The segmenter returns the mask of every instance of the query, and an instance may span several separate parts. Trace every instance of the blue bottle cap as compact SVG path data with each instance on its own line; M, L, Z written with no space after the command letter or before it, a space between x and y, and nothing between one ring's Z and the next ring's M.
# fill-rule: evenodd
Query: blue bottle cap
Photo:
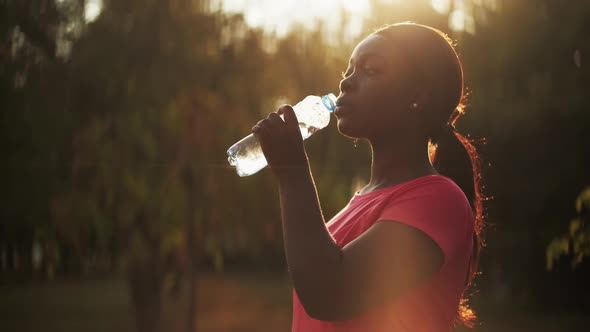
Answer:
M336 96L332 93L330 93L322 97L322 102L325 107L331 112L333 112L335 108L336 104Z

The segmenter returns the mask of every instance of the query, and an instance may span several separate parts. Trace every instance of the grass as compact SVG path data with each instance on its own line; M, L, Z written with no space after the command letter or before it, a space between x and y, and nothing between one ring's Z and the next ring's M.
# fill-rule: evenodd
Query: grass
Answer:
M120 332L134 331L133 311L131 307L125 280L106 279L102 280L54 281L0 286L0 331L36 331L58 331L62 332L77 331L105 331ZM199 331L211 332L242 331L290 331L291 317L291 288L286 275L278 275L247 273L234 273L230 275L221 275L208 273L202 276L198 283L198 293L197 312ZM482 315L483 324L472 332L525 332L532 331L541 332L584 331L590 324L590 317L582 315L538 315L515 313L510 315L502 314L487 317ZM163 307L163 331L177 332L185 332L188 297L185 289L180 289L176 296L167 295Z
M0 331L47 331L105 331L120 332L135 331L133 312L125 280L107 279L106 280L58 281L0 286ZM229 276L207 273L199 279L197 289L198 294L197 315L199 331L289 331L291 322L291 290L286 276L242 274ZM175 295L166 294L163 306L163 331L186 332L187 318L188 296L184 288Z

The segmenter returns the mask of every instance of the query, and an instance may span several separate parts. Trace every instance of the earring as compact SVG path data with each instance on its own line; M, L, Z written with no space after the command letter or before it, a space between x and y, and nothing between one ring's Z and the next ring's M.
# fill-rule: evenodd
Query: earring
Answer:
M412 107L414 110L418 109L418 105L415 101L413 104L412 102Z
M357 146L359 139L355 139L354 142L354 147L357 148Z

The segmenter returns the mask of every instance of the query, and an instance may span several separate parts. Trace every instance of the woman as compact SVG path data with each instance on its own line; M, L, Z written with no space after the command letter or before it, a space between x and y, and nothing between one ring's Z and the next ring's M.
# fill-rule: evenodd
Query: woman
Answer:
M472 144L455 130L454 123L463 112L462 103L464 96L462 65L448 37L436 29L412 23L402 23L387 26L369 35L355 47L342 80L335 113L339 132L347 137L369 141L372 151L370 182L352 197L348 205L331 220L325 223L295 114L290 106L285 105L254 126L251 130L259 139L270 167L279 184L286 258L293 287L293 331L452 331L453 323L459 321L468 324L472 314L462 299L463 293L475 274L481 245L482 201L479 185L479 159ZM471 169L468 175L474 180L461 188L454 180L442 174L453 174L452 160L435 159L438 145L444 148L454 144L461 147ZM445 173L444 167L448 161L451 165Z

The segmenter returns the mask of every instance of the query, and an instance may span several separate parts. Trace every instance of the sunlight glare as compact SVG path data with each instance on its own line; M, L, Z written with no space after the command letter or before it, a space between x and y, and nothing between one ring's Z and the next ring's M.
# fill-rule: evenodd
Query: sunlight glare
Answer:
M325 0L321 1L309 0L285 0L281 1L269 0L226 0L222 2L224 12L243 12L246 20L249 25L275 31L280 35L284 35L289 29L292 24L297 23L309 27L313 26L317 20L321 19L325 21L328 27L333 29L337 27L341 17L340 17L342 10L352 14L349 24L360 27L363 18L369 11L369 1L347 0Z
M98 16L100 13L102 9L102 0L88 0L86 3L85 7L85 11L84 15L86 22L91 22L95 20Z
M465 17L464 12L460 10L457 10L452 13L451 14L449 18L449 26L452 30L459 31L463 31L465 28Z
M449 19L449 29L456 31L464 31L474 35L475 32L475 23L473 17L465 14L465 11L461 9L457 9L450 14Z
M324 20L327 30L335 30L340 24L342 11L349 13L348 31L352 36L361 32L364 17L370 13L370 1L348 0L324 0L320 1L310 0L284 0L280 1L272 0L220 0L223 11L236 13L242 12L246 21L250 26L263 28L268 31L274 31L279 35L285 35L294 24L300 24L307 28L312 28L318 20ZM465 31L471 33L475 30L474 23L469 11L468 0L430 0L429 4L434 11L444 15L449 14L449 28L455 31ZM379 0L384 3L411 5L412 0ZM495 0L469 0L484 3L495 3Z
M449 12L450 8L450 0L431 0L431 4L432 8L440 14L445 14Z

